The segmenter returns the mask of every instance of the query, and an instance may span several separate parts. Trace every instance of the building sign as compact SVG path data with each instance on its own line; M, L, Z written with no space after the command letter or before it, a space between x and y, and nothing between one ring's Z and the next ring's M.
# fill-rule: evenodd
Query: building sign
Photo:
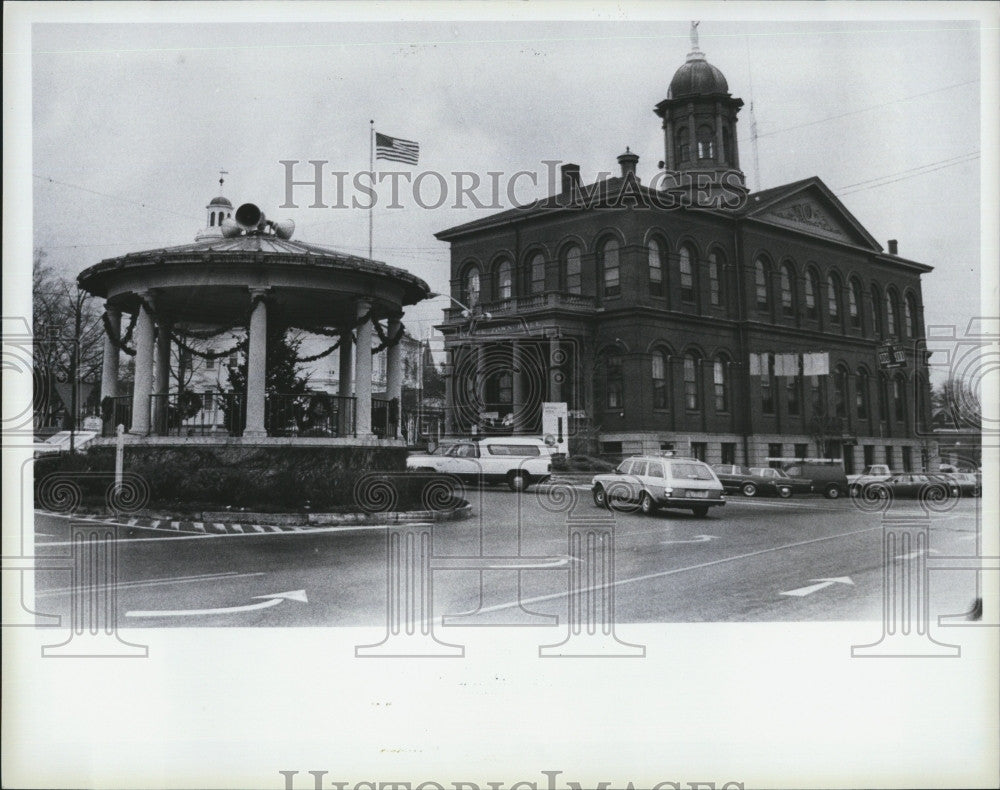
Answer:
M542 402L542 432L547 443L556 448L556 452L568 454L568 406L566 402Z
M906 367L906 357L904 349L899 344L887 343L879 347L878 352L878 361L880 368L885 369L901 368Z

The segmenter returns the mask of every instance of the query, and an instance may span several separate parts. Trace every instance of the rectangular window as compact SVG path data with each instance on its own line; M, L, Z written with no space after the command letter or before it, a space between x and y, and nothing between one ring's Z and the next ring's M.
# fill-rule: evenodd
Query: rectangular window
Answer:
M709 274L710 304L713 306L721 306L721 288L719 268L719 264L715 252L709 255Z
M492 444L487 446L488 454L493 455L524 457L532 457L540 455L540 450L538 446L534 445L526 445L510 444L498 445Z
M778 458L782 457L783 447L782 443L768 443L768 458ZM780 468L780 461L769 461L769 467L774 468Z
M736 443L726 442L721 444L721 464L733 465L735 464L736 450Z
M894 448L891 446L885 446L885 455L886 465L889 467L890 471L896 471L892 468L894 468L895 464L894 457Z
M792 416L798 416L801 412L801 398L800 394L801 386L800 384L801 380L798 376L789 376L786 380L786 395L787 413Z
M617 254L614 258L614 265L606 264L604 270L604 296L608 297L620 295L620 270L618 264Z
M215 357L207 357L206 360L206 370L214 370L215 366Z
M705 461L707 450L707 443L703 442L691 442L691 453L692 457L700 461ZM681 465L674 463L673 467L676 476ZM689 469L694 466L690 464L684 464L683 469ZM700 472L703 469L700 467L694 467ZM704 477L699 477L695 479L707 479ZM688 476L693 476L689 471Z
M874 455L875 445L863 445L863 461L866 468L874 464Z
M660 442L660 448L661 452L673 452L675 448L674 442Z
M761 374L761 398L762 412L766 414L773 414L775 410L773 379L774 359L774 354L765 354L763 359L764 369Z
M622 442L602 442L601 449L602 454L620 456L622 453Z
M615 355L607 358L606 364L607 368L606 399L607 408L612 409L620 409L623 405L623 380L621 358Z
M794 445L794 455L796 458L803 459L808 457L809 449L809 445L806 443L798 443Z
M902 462L904 471L909 472L913 472L912 461L912 449L909 445L902 448Z
M654 478L663 478L664 474L663 465L660 463L650 461L647 472L647 476Z

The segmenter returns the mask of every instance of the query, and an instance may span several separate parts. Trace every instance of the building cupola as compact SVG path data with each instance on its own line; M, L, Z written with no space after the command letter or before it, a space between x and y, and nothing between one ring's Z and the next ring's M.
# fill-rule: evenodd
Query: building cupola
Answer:
M740 169L737 132L737 115L743 104L742 99L731 97L726 79L719 69L707 62L698 42L698 22L691 22L691 49L684 64L677 69L670 83L666 98L653 109L663 122L665 153L663 166L680 187L697 182L713 186L700 189L692 204L704 207L717 207L730 204L736 193L746 193L745 177Z
M206 226L196 234L195 241L200 241L213 238L222 238L222 223L224 219L231 218L233 210L232 203L225 197L221 195L213 198L206 207ZM224 176L227 171L220 171L220 193L224 184Z

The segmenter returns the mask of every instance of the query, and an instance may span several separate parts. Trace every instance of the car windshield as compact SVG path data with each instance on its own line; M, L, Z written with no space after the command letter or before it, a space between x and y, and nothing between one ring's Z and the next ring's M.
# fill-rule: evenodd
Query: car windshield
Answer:
M686 462L674 462L671 464L672 476L675 478L698 480L713 480L712 471L708 467L701 464Z

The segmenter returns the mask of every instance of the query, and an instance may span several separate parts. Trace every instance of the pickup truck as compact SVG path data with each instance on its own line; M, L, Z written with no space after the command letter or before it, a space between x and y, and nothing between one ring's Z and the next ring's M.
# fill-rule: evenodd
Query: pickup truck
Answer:
M894 475L887 464L874 464L869 466L860 474L853 474L847 476L849 492L852 496L857 496L867 484L878 482L883 482L888 480Z

